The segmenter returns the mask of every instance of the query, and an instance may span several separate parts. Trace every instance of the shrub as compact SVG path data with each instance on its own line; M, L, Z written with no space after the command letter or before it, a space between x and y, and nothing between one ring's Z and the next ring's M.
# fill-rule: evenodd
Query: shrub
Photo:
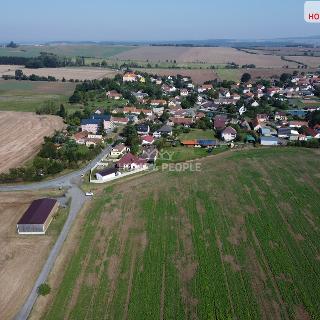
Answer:
M42 283L38 288L37 292L38 292L39 295L45 296L49 294L51 290L51 287L46 283Z

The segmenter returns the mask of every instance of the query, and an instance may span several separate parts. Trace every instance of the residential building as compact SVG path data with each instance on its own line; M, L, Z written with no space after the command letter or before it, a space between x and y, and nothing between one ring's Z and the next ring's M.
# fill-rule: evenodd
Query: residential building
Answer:
M221 137L222 137L224 141L228 142L232 141L236 138L237 134L237 131L233 128L229 126L230 127L225 128L222 132Z
M147 168L147 161L144 159L142 159L130 153L127 153L117 162L116 167L120 169L128 170L132 170L139 169Z

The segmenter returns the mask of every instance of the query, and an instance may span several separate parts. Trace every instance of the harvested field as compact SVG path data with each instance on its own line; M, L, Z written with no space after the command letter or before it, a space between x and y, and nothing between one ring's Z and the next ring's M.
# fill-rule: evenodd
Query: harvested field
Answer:
M257 48L249 49L242 49L248 52L256 53L261 54L259 53L266 54L271 54L281 56L293 56L291 57L298 56L304 56L306 52L306 54L311 55L309 54L314 54L314 56L320 56L320 48L297 47L296 47L255 47Z
M299 74L303 70L299 69L274 68L253 68L251 69L218 69L214 70L217 75L219 79L223 80L240 81L241 77L243 73L248 72L251 76L253 80L262 79L279 79L282 73L293 73L293 71L297 70ZM309 69L303 69L304 72L315 71L315 69Z
M32 113L10 112L0 112L0 134L1 138L0 149L0 172L4 172L11 168L19 166L29 159L33 157L40 147L43 142L43 137L53 134L54 130L61 130L64 126L62 118L55 116L39 116Z
M121 180L108 186L98 186L92 207L84 219L76 246L66 267L60 287L54 289L51 297L40 299L48 302L47 310L37 310L37 318L33 315L31 319L145 319L188 319L317 319L320 313L319 258L320 251L319 188L320 178L318 174L319 162L318 153L312 150L289 148L252 149L254 150L227 152L198 161L202 170L197 172L185 171L158 172L134 178Z
M219 77L217 75L213 70L207 69L202 69L204 70L199 69L195 70L175 69L136 69L137 72L146 72L152 74L156 74L160 76L175 76L179 74L183 76L191 77L193 81L197 84L202 84L206 81L213 80Z
M114 55L134 48L130 46L114 45L95 45L85 44L81 45L61 44L53 44L51 45L22 45L17 48L0 48L0 56L4 56L35 57L39 56L41 52L53 53L62 56L72 57L82 56L86 57L107 58Z
M2 75L13 75L15 74L15 70L24 68L24 66L12 65L0 65L0 77L1 79Z
M40 76L46 76L44 77L52 76L59 80L63 78L67 80L73 79L84 80L89 80L114 77L117 73L109 69L103 68L80 67L58 68L45 68L33 69L22 67L21 69L25 75L29 76L33 74ZM1 75L14 75L14 70L17 69L16 66L6 66L0 69Z
M126 52L121 53L113 57L123 60L127 60L144 61L148 60L153 62L171 60L175 60L179 63L195 63L200 62L214 64L225 64L229 62L234 62L240 65L249 64L254 64L258 67L269 68L278 68L287 65L290 67L297 67L296 63L287 62L281 60L281 57L277 56L258 54L251 54L232 48L216 47L212 48L196 47L189 48L181 47L162 47L158 46L154 47L150 46L151 47L139 47Z
M320 57L316 57L298 56L286 56L285 58L300 62L308 66L308 67L315 68L319 68L320 66Z
M52 232L51 234L43 236L21 236L16 233L16 224L33 199L48 195L43 193L41 194L33 192L16 192L14 193L0 193L0 217L1 221L0 228L0 289L0 318L4 320L12 319L24 302L34 283L38 275L54 241L56 234ZM49 230L54 229L57 219L50 225Z

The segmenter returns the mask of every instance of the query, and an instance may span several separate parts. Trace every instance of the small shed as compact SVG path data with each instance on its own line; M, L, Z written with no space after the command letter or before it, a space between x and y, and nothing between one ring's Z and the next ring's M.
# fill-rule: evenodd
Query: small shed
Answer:
M197 139L198 145L205 148L210 147L216 147L218 146L218 142L215 140L209 140L203 139L199 139L198 141Z
M251 135L247 135L245 138L245 142L250 143L255 143L256 141L256 139Z

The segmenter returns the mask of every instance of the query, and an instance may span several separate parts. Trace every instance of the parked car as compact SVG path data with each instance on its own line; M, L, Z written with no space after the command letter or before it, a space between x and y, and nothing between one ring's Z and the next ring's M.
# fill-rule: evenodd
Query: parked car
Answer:
M93 192L89 191L91 192L86 192L85 195L88 196L93 196Z

